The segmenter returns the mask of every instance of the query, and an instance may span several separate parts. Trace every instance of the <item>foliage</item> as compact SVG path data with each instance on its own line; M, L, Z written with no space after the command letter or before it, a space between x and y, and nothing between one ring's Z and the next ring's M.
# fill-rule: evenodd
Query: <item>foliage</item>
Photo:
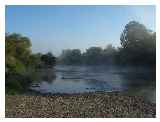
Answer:
M139 23L135 21L130 21L125 27L120 37L120 40L121 46L117 48L113 47L110 43L104 50L100 47L92 47L88 48L83 54L79 49L71 49L73 50L68 49L63 51L61 57L60 55L61 63L64 64L70 65L77 64L98 65L102 65L107 64L105 65L111 64L124 65L134 65L139 66L137 65L146 66L155 66L156 62L156 33L148 29L142 24Z
M100 47L90 47L89 50L88 48L84 54L85 64L90 64L88 65L92 64L90 65L96 64L100 64L102 60L101 61L102 57L102 48Z
M6 48L5 46L6 52L6 92L9 93L13 93L22 92L26 90L31 82L35 79L34 75L37 68L52 66L55 64L55 57L50 53L45 54L43 55L39 53L35 54L34 55L31 51L31 43L29 39L29 38L22 36L23 35L12 33L14 34L6 34L5 40L6 44Z
M73 65L78 65L82 63L82 55L80 50L78 49L74 49L70 50L72 49L66 49L68 50L63 50L61 55L60 58L60 62L64 64Z
M114 55L115 57L116 50L112 45L108 45L105 49L103 49L100 47L91 47L86 50L86 52L82 53L81 52L79 49L74 49L70 50L72 49L63 50L63 51L60 57L59 56L61 64L74 65L78 65L82 64L91 65L108 64L114 63L112 62L114 59Z
M43 54L41 57L41 61L43 62L45 66L49 67L53 67L55 65L56 61L56 59L51 52L46 53L48 54Z
M121 46L120 52L121 58L125 64L138 65L155 65L156 59L156 34L150 30L149 30L143 25L135 21L130 21L125 27L125 28L122 33L120 38L122 47Z

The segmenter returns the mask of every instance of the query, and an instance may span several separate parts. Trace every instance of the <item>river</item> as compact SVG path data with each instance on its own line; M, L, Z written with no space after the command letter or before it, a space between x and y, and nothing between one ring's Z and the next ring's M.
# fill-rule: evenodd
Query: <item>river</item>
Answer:
M155 96L155 80L156 82L155 76L155 72L150 70L150 69L142 67L127 67L107 66L67 66L57 65L59 66L55 66L54 70L50 73L46 72L47 75L51 74L55 74L55 77L49 78L44 79L39 81L32 84L30 89L37 91L41 93L82 93L87 92L104 91L108 92L119 91L128 91L126 90L134 91L134 94L139 95L146 96L144 97L154 102L156 101Z

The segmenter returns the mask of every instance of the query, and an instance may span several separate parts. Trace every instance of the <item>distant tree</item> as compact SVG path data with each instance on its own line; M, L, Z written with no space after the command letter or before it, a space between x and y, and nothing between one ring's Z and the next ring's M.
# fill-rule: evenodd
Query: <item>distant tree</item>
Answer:
M86 52L82 53L81 52L79 49L74 49L70 50L72 49L63 50L61 56L60 55L59 59L61 63L61 64L74 65L84 64L89 65L98 65L109 64L114 63L115 54L117 53L116 49L111 45L108 45L104 50L100 47L91 47L86 50Z
M71 50L70 49L66 49L62 51L62 53L59 58L59 62L62 64L70 64L70 62L69 58L68 58L71 52Z
M81 55L82 57L81 52L79 49L71 49L73 50L67 49L67 50L63 50L63 51L60 57L61 58L61 62L64 64L73 65L77 65L82 63L82 59Z
M43 62L45 66L49 67L53 67L55 65L56 61L56 57L54 56L53 55L51 52L46 53L48 54L43 54L41 57L41 61Z
M108 44L110 45L107 45L105 49L103 51L103 60L104 64L114 64L115 62L115 58L117 51L115 48L115 47L112 46L112 44Z
M70 54L69 58L71 63L74 64L81 64L81 51L78 49L73 49Z
M102 62L102 57L103 49L100 47L89 47L91 48L87 49L85 53L83 54L85 59L85 63L91 65L95 65L103 63Z

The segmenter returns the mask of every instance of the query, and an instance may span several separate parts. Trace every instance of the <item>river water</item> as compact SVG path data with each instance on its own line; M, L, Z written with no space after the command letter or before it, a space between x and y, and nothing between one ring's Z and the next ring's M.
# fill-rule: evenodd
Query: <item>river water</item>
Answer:
M106 66L67 66L57 65L53 70L45 72L45 74L49 76L49 74L54 74L55 77L46 77L36 82L31 85L31 89L37 91L41 93L80 93L87 92L104 91L108 92L117 91L125 91L131 89L136 89L135 94L143 95L147 98L148 97L152 100L151 101L155 102L155 72L154 72L147 68L138 67L126 67ZM152 96L152 98L149 97L150 96Z

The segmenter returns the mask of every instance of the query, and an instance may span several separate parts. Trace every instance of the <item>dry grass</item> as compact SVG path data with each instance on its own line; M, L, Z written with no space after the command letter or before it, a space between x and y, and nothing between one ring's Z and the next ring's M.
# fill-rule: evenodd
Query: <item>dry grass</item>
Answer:
M99 92L97 93L93 93L73 94L69 95L65 94L45 95L6 95L6 117L21 117L19 118L28 117L44 117L61 118L63 117L68 118L72 117L81 118L90 117L94 118L105 117L155 117L156 109L156 105L151 103L146 102L143 98L135 96L129 96L123 95L120 93L107 93Z

